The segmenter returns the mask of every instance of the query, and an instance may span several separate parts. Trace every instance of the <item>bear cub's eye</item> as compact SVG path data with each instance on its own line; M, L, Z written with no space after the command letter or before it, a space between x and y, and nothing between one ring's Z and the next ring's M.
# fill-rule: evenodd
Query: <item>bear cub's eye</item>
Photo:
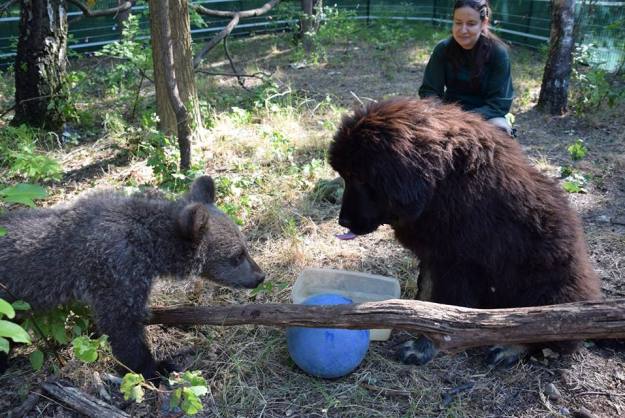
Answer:
M231 257L229 261L230 261L231 265L236 266L243 262L243 261L245 257L245 252L243 249L235 255Z

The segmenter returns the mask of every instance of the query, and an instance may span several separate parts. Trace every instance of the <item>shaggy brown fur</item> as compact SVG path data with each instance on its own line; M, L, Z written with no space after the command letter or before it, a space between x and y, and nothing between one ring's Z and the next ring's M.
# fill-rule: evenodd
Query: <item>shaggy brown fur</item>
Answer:
M407 98L396 98L367 106L344 118L328 151L330 163L346 182L339 223L357 234L367 234L383 223L390 224L400 242L415 253L421 262L419 297L440 303L480 308L524 307L601 298L599 281L590 264L580 222L557 183L543 175L530 165L517 142L476 115L462 110L454 105L442 105L432 101Z

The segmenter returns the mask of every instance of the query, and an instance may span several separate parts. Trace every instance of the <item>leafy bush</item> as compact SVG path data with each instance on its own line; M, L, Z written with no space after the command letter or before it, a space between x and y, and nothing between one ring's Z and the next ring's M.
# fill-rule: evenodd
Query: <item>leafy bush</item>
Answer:
M608 72L600 67L601 63L592 62L592 52L597 46L593 44L581 44L576 49L574 55L574 63L572 76L575 83L575 87L572 91L571 104L577 113L582 114L598 111L604 103L609 107L614 107L616 104L625 100L625 88L618 85Z
M37 146L43 133L36 129L24 125L17 127L8 126L0 130L0 167L8 169L10 175L20 176L30 181L51 180L59 180L62 173L61 165L57 161L38 151Z
M9 353L10 345L9 339L13 340L14 343L22 343L31 344L31 340L29 335L25 329L19 325L11 321L1 319L6 316L9 319L15 319L15 310L19 310L22 306L20 300L12 304L1 298L0 297L0 352Z
M153 67L152 62L152 55L149 40L143 40L139 39L139 16L131 14L123 24L121 40L114 42L103 47L96 55L115 59L118 62L104 73L105 82L112 94L124 97L134 88L139 84L144 75L149 73Z
M175 138L164 134L157 129L158 118L156 114L146 114L142 116L141 127L143 136L142 140L137 145L136 155L142 158L147 158L147 165L151 167L159 185L173 192L179 192L187 189L195 177L202 172L202 164L196 163L185 173L179 172L179 162L180 158L179 149Z

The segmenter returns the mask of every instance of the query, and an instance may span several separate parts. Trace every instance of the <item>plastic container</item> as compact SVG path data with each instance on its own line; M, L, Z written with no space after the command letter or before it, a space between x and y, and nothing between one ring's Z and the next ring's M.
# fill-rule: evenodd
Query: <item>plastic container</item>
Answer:
M342 295L350 299L355 303L379 301L400 298L400 288L399 281L395 278L365 273L341 270L313 268L309 268L301 272L292 289L292 301L298 305L311 296L326 293L330 293ZM370 329L370 341L385 341L390 337L391 329Z

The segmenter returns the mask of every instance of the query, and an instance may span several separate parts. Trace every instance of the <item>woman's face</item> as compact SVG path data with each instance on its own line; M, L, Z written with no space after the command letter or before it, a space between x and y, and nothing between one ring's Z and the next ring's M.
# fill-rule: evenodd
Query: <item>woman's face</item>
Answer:
M487 21L481 22L479 13L471 7L466 6L456 9L454 12L453 18L452 35L456 42L464 49L469 50L473 48L477 42L481 34L482 30Z

